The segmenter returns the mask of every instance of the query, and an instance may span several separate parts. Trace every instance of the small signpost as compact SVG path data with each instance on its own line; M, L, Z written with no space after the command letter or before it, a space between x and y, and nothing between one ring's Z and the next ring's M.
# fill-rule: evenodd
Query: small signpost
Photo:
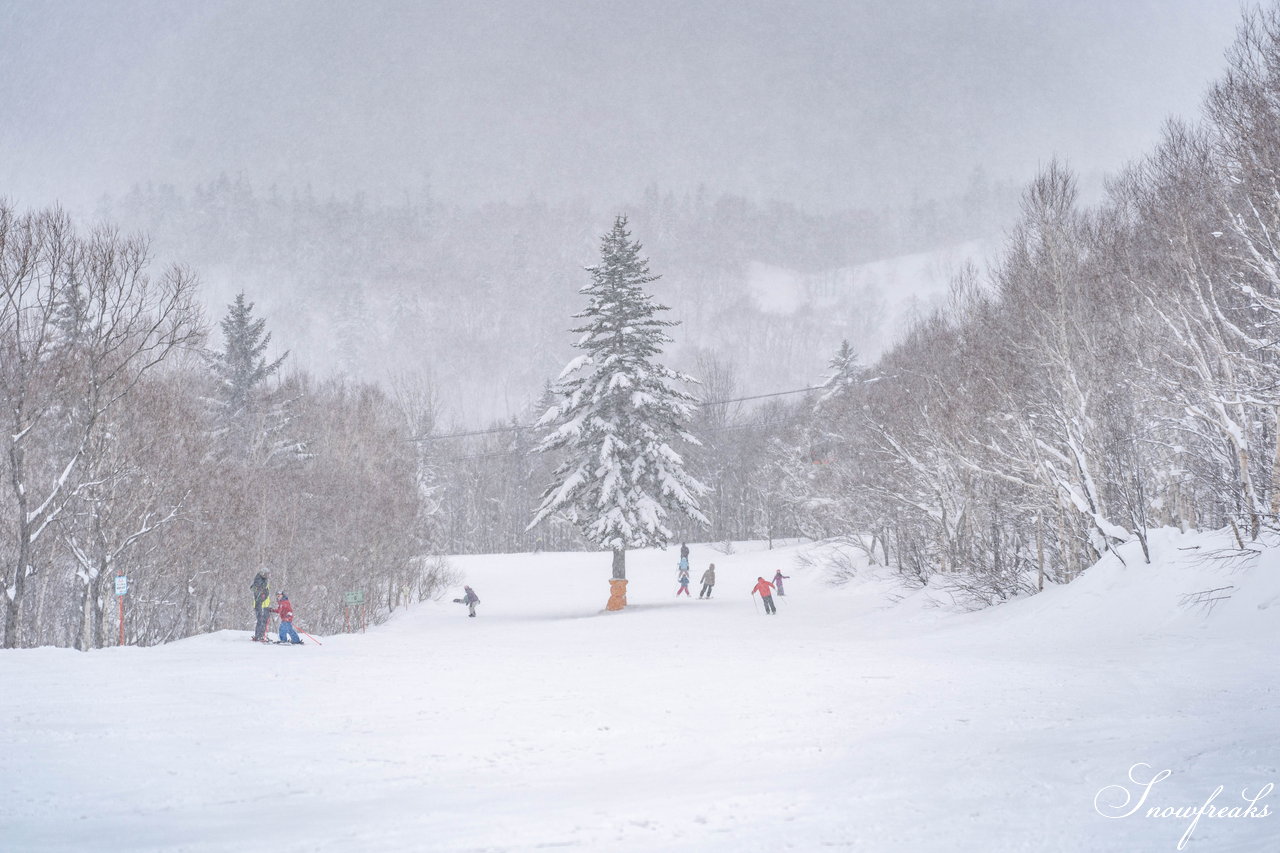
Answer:
M126 575L120 573L114 578L115 592L118 602L119 644L121 646L125 645L124 598L128 591L128 580Z
M364 600L364 594L362 590L348 591L345 596L346 602L344 624L344 630L349 632L353 623L353 608L356 608L355 617L359 624L361 632L365 631L367 621Z

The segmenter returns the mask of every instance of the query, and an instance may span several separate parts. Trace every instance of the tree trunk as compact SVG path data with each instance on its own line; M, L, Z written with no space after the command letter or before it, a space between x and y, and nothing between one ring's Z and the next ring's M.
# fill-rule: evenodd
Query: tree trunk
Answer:
M75 643L75 649L85 651L93 648L93 627L91 601L93 586L87 578L83 583L81 591L81 598L79 606L79 623Z
M1270 504L1270 512L1273 524L1280 521L1280 405L1275 408L1276 421L1274 441L1275 447L1272 464Z
M1037 576L1037 591L1043 591L1045 578L1044 563L1043 535L1042 522L1038 516L1035 523L1036 525L1036 538L1037 560L1038 571Z
M93 648L105 648L108 644L105 615L108 585L114 587L114 581L109 579L114 577L114 573L110 572L105 565L100 569L98 577L94 579L92 586L92 596L91 603L92 607L94 639Z
M1075 579L1075 551L1066 517L1066 512L1059 496L1058 516L1059 536L1059 546L1063 568L1064 582L1069 582Z
M612 577L610 581L610 597L606 605L606 611L616 611L624 609L626 605L626 590L627 582L625 578L625 550L613 550Z
M14 441L10 447L11 483L17 505L17 524L18 542L17 557L13 572L13 581L9 590L5 590L6 600L6 613L3 648L9 649L18 647L20 634L20 607L25 590L26 576L31 559L31 532L28 514L28 502L25 486L24 449Z

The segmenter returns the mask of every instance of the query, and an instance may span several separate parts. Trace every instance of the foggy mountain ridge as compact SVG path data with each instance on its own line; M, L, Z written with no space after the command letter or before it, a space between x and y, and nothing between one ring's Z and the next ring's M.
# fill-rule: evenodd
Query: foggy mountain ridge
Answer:
M242 289L274 331L273 346L291 352L290 365L322 374L377 381L414 373L433 377L450 419L462 428L529 414L528 407L571 354L573 314L581 309L585 271L598 250L599 229L615 211L537 201L467 207L441 205L428 197L382 207L362 197L319 199L314 192L258 194L246 179L223 177L185 193L169 185L140 185L120 199L103 198L99 217L150 234L157 257L189 263L200 273L208 317L218 319ZM1012 213L1017 191L975 174L964 196L916 202L907 208L815 215L778 201L761 205L704 189L680 197L652 186L638 203L621 204L659 279L651 287L680 325L672 329L671 361L696 375L699 356L711 355L738 373L745 394L805 387L820 377L841 339L848 337L867 359L879 354L910 319L939 304L958 262L981 251L974 229L994 232Z

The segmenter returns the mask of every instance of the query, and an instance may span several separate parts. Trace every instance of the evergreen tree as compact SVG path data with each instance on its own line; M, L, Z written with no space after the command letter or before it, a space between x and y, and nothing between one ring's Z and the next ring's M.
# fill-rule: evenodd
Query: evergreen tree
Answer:
M208 361L216 379L221 420L232 434L247 443L258 419L258 409L265 396L263 385L270 377L278 372L288 353L271 362L267 362L264 355L270 343L271 334L265 331L266 319L252 317L254 303L247 302L242 291L229 306L227 316L220 321L224 339L223 350L208 353Z
M697 504L708 488L688 474L673 442L700 443L683 428L691 416L695 398L670 383L697 381L656 362L665 344L671 341L665 330L678 323L660 319L657 312L669 310L646 293L643 286L658 279L650 273L639 243L630 241L626 217L620 216L602 240L600 265L587 268L593 281L580 291L589 298L587 309L573 316L586 322L574 331L582 336L574 346L584 352L567 365L554 387L556 400L538 423L551 428L536 451L566 450L530 527L559 511L578 526L587 540L613 552L613 586L609 609L625 607L625 549L666 545L672 536L665 519L676 510L705 525L707 521Z
M818 409L829 402L846 397L862 380L864 369L860 363L858 354L851 347L847 339L843 339L838 351L828 364L831 371L821 385L822 392L818 400Z

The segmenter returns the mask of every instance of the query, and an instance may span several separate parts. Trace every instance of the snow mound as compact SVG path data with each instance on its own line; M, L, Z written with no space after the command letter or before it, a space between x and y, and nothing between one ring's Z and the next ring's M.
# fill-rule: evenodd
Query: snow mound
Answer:
M1149 533L1150 564L1144 558L1141 543L1134 541L1121 546L1067 585L1049 587L1042 593L973 615L983 630L1015 631L1030 639L1079 635L1100 642L1125 638L1208 637L1243 639L1280 636L1280 611L1267 611L1280 601L1280 548L1259 545L1241 550L1229 531L1184 534L1174 529L1161 529Z

